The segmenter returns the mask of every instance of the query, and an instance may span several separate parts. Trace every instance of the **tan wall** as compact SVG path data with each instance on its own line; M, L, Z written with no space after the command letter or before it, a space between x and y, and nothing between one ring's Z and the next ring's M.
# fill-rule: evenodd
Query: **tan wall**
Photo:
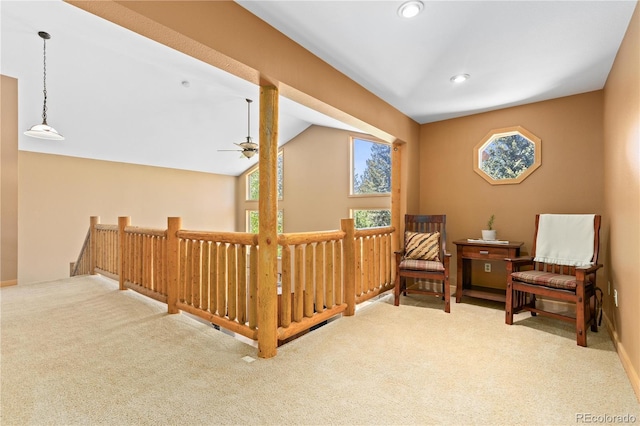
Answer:
M88 228L90 215L101 216L101 223L117 224L117 216L131 216L133 226L166 228L167 216L181 216L184 229L235 231L235 177L152 167L26 152L19 152L19 267L18 276L20 284L62 278L69 275L69 262L76 260Z
M371 139L371 136L318 126L312 126L282 147L284 166L283 199L277 204L284 212L284 232L301 232L340 229L340 219L349 217L349 209L354 208L362 209L373 208L390 208L390 196L364 197L349 196L350 170L350 136L356 136ZM237 221L240 232L245 230L245 210L258 210L258 203L254 201L246 201L246 176L252 169L238 177L237 187L238 211Z
M524 251L530 251L534 232L534 218L536 213L603 213L603 161L602 90L590 93L428 124L422 127L420 153L420 208L418 213L447 214L448 248L454 255L452 262L456 261L455 246L449 242L459 239L479 238L491 214L495 214L494 226L500 239L525 242ZM473 170L473 148L490 130L518 125L540 137L542 145L542 165L519 185L491 185ZM498 264L495 274L504 273L504 265ZM456 274L452 272L452 284Z
M18 85L16 79L2 75L0 82L1 103L0 108L0 236L0 286L15 284L18 276L18 233L17 229L18 219L18 132L17 125Z
M613 288L618 290L619 308L615 307L611 295L606 296L605 311L615 330L619 353L640 400L640 297L640 210L640 6L636 5L636 9L604 89L604 181L605 227L609 228L610 237L607 241L606 274Z

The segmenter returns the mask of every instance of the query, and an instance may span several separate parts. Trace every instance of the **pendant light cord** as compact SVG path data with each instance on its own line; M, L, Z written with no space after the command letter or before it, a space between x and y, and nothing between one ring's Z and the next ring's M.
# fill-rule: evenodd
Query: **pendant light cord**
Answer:
M46 38L43 38L43 92L44 98L42 116L43 120L43 124L47 125L47 104L46 106L47 100L46 77Z

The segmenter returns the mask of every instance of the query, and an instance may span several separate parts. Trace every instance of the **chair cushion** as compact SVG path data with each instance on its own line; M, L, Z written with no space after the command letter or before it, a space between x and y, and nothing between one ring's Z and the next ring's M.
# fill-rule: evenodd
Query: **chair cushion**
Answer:
M401 261L399 267L402 269L420 270L429 271L439 272L444 271L444 267L442 263L438 261L433 261L410 259L405 259Z
M405 259L412 259L430 261L439 261L439 244L440 232L428 233L407 232L405 234Z
M576 277L571 275L566 275L556 274L548 272L531 270L532 271L524 271L512 273L511 275L513 279L518 281L536 285L540 285L553 288L575 291L577 284Z

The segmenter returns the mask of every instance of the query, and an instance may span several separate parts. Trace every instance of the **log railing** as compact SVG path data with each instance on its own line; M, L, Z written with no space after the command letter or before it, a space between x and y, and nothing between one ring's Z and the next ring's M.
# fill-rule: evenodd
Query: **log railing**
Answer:
M382 227L378 228L372 228L355 230L355 289L356 303L360 303L370 299L393 288L394 284L393 279L395 276L395 265L392 261L392 234L394 231L394 227Z
M278 318L278 340L284 340L302 332L346 310L347 306L344 300L344 276L343 272L344 256L343 241L346 235L344 231L327 231L329 232L282 234L278 235L278 243L282 248L282 267L281 280L278 297L279 301Z
M163 303L167 303L167 291L166 244L166 230L134 227L135 226L124 226L122 234L123 254L121 262L121 272L118 277L125 288L129 288Z
M95 240L95 272L109 277L116 280L118 276L118 250L119 238L117 225L97 224L93 229L92 236Z
M258 276L257 271L258 243L256 234L223 232L202 232L179 230L176 235L179 241L179 267L177 308L207 320L219 326L257 341L257 304Z
M77 262L71 268L72 275L99 273L120 281L120 289L130 289L167 304L169 313L184 311L231 331L258 341L258 294L259 284L258 235L249 233L188 231L181 229L181 218L168 218L168 230L132 227L129 217L120 217L117 225L101 225L98 217L92 217L88 234ZM277 340L283 342L337 315L354 315L355 305L391 289L393 284L392 241L393 227L354 230L353 219L342 219L340 230L320 232L278 234L278 243L282 249L277 301Z

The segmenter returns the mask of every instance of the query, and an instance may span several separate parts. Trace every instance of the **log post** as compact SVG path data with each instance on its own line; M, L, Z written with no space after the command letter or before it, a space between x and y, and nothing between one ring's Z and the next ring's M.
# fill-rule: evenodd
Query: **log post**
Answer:
M258 244L259 248L258 311L258 356L262 358L270 358L275 356L277 352L277 250L278 246L277 235L277 165L278 143L278 89L273 86L261 86L260 93L259 170L259 221Z
M394 253L399 250L404 241L404 229L401 227L404 223L401 216L401 165L402 145L397 142L392 145L391 168L391 224L395 229L395 238L391 238L391 248L390 255L391 273L392 279L395 278L395 262Z
M344 277L344 299L347 305L345 316L351 316L355 314L356 297L355 290L355 261L356 257L355 250L355 230L354 219L341 219L341 228L346 234L343 241L344 261L344 267L343 271Z
M167 302L169 314L175 314L179 312L177 305L179 285L180 269L180 262L179 239L176 234L182 228L182 219L179 217L168 217L168 225L166 247L166 257L165 261L167 266Z
M125 280L125 266L125 260L129 254L125 252L127 249L125 241L125 227L129 226L131 222L130 216L124 217L118 217L118 242L117 267L117 271L119 278L119 290L125 290L126 288L124 284Z
M96 273L95 271L97 263L97 236L96 225L100 223L100 216L90 216L90 254L89 273L94 276Z

